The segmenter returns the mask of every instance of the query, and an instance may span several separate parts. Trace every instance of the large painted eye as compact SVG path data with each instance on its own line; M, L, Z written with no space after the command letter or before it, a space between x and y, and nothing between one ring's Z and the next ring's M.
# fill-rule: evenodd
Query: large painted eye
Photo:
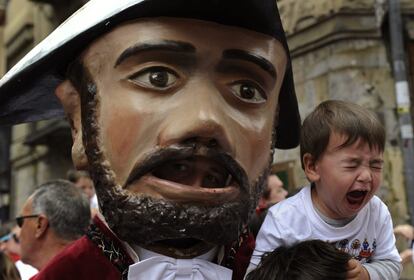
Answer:
M176 83L178 76L175 72L165 67L161 67L150 67L136 73L129 77L129 80L142 86L147 87L154 89L168 89Z
M237 97L243 101L248 103L259 104L265 103L267 101L267 97L263 90L262 91L261 87L251 82L247 81L241 81L239 82L233 83L231 86L232 91L236 97Z

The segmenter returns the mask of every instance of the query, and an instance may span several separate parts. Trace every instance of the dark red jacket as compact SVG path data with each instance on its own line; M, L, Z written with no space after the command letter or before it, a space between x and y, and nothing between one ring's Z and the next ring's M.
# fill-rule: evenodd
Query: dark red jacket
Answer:
M51 260L39 273L29 280L71 280L75 279L84 280L117 280L121 279L121 270L117 265L121 262L119 257L111 253L111 250L122 253L124 267L123 271L133 262L120 241L104 224L98 217L95 217L92 228L95 228L95 232L101 233L101 237L111 242L110 245L102 239L96 238L96 234L91 236L91 229L88 233L88 236L84 236L68 246ZM106 256L101 248L105 247L105 252L109 252Z

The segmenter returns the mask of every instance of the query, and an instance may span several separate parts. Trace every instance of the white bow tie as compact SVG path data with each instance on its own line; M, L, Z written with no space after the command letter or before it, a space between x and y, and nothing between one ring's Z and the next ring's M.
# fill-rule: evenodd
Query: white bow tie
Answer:
M164 256L155 256L139 262L130 266L128 274L128 280L204 280L231 280L232 274L231 270L213 263L206 260L195 258L197 259L176 259Z

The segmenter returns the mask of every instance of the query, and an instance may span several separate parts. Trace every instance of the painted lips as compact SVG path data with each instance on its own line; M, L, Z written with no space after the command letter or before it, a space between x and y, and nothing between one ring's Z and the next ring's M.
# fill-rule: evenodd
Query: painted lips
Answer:
M198 144L194 144L188 145L177 145L161 149L152 154L134 168L125 184L124 188L134 193L146 194L152 197L166 199L182 203L218 204L228 201L234 201L243 193L247 195L249 190L247 176L241 166L227 153Z

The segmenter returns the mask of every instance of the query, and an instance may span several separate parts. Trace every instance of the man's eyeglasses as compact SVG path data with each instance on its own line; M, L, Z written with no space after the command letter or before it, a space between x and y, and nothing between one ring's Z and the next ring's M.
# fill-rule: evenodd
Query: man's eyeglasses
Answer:
M17 225L20 227L22 227L25 219L30 218L36 218L40 216L38 215L29 215L25 216L20 216L15 218L16 220Z

